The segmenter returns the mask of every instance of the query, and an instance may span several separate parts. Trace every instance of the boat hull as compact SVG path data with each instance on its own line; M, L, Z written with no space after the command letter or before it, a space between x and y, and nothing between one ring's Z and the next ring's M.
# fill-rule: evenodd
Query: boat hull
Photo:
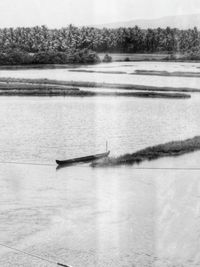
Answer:
M64 165L85 162L89 162L103 158L107 157L110 153L110 151L107 152L93 155L83 157L70 159L66 160L56 160L56 163L59 165Z

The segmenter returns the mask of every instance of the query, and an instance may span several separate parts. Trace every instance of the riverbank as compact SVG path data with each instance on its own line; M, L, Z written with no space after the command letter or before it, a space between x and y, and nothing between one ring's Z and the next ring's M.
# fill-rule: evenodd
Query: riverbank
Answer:
M127 61L125 62L134 61L164 61L167 57L168 59L169 54L165 53L107 53L112 57L112 61L116 62ZM98 53L98 55L101 61L105 57L106 53Z
M193 56L183 53L171 53L161 52L159 53L108 53L112 58L112 61L115 62L123 62L121 61L129 62L134 61L132 62L144 61L173 62L183 62L187 63L196 62L200 62L200 58L198 54ZM106 53L98 53L100 60L104 60L103 59L106 54Z
M144 149L131 154L126 154L122 156L115 158L106 158L105 160L101 161L97 161L91 164L92 167L107 167L112 166L138 164L144 161L148 161L164 157L172 157L179 156L184 154L193 152L199 150L200 150L200 136L196 136L196 137L182 141L174 141L163 144L157 145L152 147L148 147Z
M105 55L109 55L112 62L149 62L176 62L195 63L200 62L199 58L195 57L191 58L187 57L183 54L178 55L174 55L165 53L100 53L91 55L95 58L93 59L81 60L80 62L76 60L69 62L68 60L64 61L59 61L53 59L46 61L37 61L37 63L33 62L29 59L25 64L23 61L18 63L14 61L6 63L0 62L0 69L2 70L30 69L47 69L74 68L78 68L82 66L89 65L100 64L98 63L104 62Z

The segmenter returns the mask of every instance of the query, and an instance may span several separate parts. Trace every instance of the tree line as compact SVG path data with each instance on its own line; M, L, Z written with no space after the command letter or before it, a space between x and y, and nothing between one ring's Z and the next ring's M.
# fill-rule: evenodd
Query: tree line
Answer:
M160 28L154 29L142 29L137 26L130 28L126 28L110 29L106 28L100 29L92 27L76 27L70 24L68 27L59 29L49 29L45 26L9 28L0 29L0 63L4 60L10 60L3 58L10 53L20 54L22 52L27 53L24 61L28 62L30 60L34 62L47 61L51 63L51 58L54 57L53 61L67 63L82 61L83 62L97 61L99 60L96 54L92 51L99 52L136 53L151 53L157 52L178 53L176 52L184 53L194 51L199 51L200 43L200 33L196 27L192 29L182 30L168 27L164 29ZM32 54L36 55L34 59Z

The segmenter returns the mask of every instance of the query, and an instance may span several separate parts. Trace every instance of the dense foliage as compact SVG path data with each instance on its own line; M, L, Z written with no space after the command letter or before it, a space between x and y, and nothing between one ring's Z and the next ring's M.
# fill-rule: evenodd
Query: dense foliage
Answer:
M0 50L5 51L11 49L18 49L24 51L33 53L50 51L63 52L67 52L73 49L91 49L97 52L128 52L132 53L139 52L159 52L166 51L170 52L187 51L200 46L200 33L197 28L185 30L181 30L169 28L163 29L160 28L143 30L136 26L132 28L105 29L99 29L91 27L82 27L80 28L70 25L66 28L58 29L48 29L46 26L29 28L8 28L0 29Z
M100 52L123 52L128 53L147 52L163 52L174 53L179 52L184 53L189 51L194 57L200 52L200 33L197 28L185 30L174 29L167 27L165 30L160 28L143 30L136 26L132 28L106 29L108 28L99 29L91 27L82 27L80 28L69 25L68 27L60 29L49 29L45 26L28 28L8 28L0 29L0 64L4 63L9 64L15 64L20 61L22 64L37 63L93 63L99 60L96 54L91 51Z
M21 65L28 64L74 64L78 63L85 64L89 64L98 63L100 60L98 56L95 52L92 51L87 49L82 49L84 50L71 51L65 52L49 51L43 52L29 53L25 51L14 50L14 51L1 52L0 55L0 65L10 65L23 64Z

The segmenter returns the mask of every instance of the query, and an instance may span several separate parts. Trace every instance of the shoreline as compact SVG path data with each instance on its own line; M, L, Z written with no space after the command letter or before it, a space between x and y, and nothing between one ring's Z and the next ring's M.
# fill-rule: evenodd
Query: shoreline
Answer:
M103 59L106 54L107 54L112 57L112 61L110 62L125 62L123 63L132 62L166 62L193 63L200 63L200 59L194 59L186 58L183 53L180 57L180 55L176 59L175 56L173 59L171 54L163 53L120 53L100 52L102 53L98 53L99 59L100 57L101 62L87 63L38 63L28 64L30 63L22 64L17 64L13 65L9 64L4 64L0 65L0 70L14 70L19 69L17 70L24 69L52 69L73 68L75 69L82 66L91 65L97 65L103 63Z
M92 64L86 63L74 63L68 64L70 63L56 64L52 63L52 64L47 63L41 64L21 64L15 65L17 64L11 65L6 64L4 65L0 65L0 70L15 70L34 69L70 69L74 68L74 69L87 66L91 66L97 65L97 66L103 63L104 64L108 64L114 62L122 62L126 63L135 62L155 62L174 63L200 63L200 60L194 59L196 60L184 59L157 59L145 58L143 59L135 59L129 60L119 59L115 59L110 62L106 63L105 62L91 63Z

